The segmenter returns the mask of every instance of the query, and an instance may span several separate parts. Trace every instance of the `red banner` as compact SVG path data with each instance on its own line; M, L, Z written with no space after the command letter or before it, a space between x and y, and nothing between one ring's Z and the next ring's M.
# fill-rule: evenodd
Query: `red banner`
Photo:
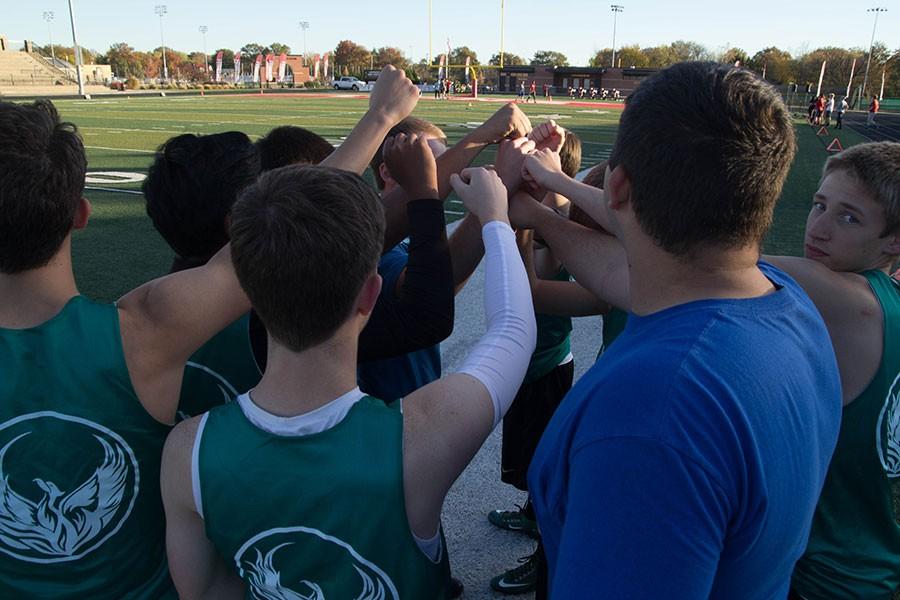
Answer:
M263 58L261 54L256 57L253 74L253 82L257 84L260 80L260 70Z
M238 83L240 78L241 72L241 51L234 51L234 74L233 79L234 83Z
M286 53L282 53L279 57L279 65L277 79L278 82L283 82L285 78L286 72L287 61L287 57Z
M216 62L215 77L214 81L218 82L221 81L221 77L223 62L223 52L218 50L216 57Z

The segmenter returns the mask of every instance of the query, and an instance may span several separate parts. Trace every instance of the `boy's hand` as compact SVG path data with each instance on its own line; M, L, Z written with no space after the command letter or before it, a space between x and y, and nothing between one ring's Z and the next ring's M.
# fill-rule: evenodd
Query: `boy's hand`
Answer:
M486 121L473 132L474 141L487 144L497 143L506 138L512 139L525 136L531 131L531 124L529 119L515 103L508 103L498 110Z
M495 169L510 194L516 192L522 185L522 172L525 159L535 148L535 143L524 136L513 140L507 139L500 142L495 165Z
M562 172L559 154L548 149L537 150L525 158L523 166L522 176L524 181L530 183L534 183L546 190L555 191L554 181L561 176L566 177Z
M384 162L391 176L406 192L410 199L439 199L438 190L436 161L433 153L425 138L414 135L401 134L386 139L383 150Z
M565 130L554 121L551 120L541 124L532 130L527 136L536 143L536 149L540 150L547 149L558 153L563 146L565 139Z
M507 191L497 173L483 168L469 168L451 176L450 182L455 192L459 195L467 209L478 217L482 225L495 220L509 223L507 212Z
M388 65L382 71L370 95L369 111L383 117L391 127L403 120L414 110L419 98L419 89L408 79L403 71Z

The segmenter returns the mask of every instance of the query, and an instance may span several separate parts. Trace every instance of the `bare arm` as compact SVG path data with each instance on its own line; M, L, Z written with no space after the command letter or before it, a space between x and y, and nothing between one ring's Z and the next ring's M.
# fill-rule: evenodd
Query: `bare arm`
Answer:
M413 83L405 76L404 72L389 65L384 68L371 93L368 111L354 128L343 143L320 164L361 174L364 172L390 129L411 113L418 101L419 91Z
M572 275L578 283L597 298L625 311L630 307L628 264L624 249L614 237L582 226L569 220L537 202L527 194L519 193L510 202L510 215L516 226L534 228L552 250L555 256Z
M883 351L883 313L879 303L864 277L855 273L835 272L818 262L805 258L781 256L765 256L761 258L784 271L794 279L810 297L820 312L828 329L838 362L842 385L843 404L849 404L868 386L878 369Z
M540 314L570 317L590 316L600 314L606 314L611 308L609 304L601 300L577 283L570 281L544 280L538 277L534 264L534 255L532 243L533 230L521 230L517 235L519 247L530 283L535 311Z
M186 600L201 599L239 599L244 597L245 584L227 564L206 536L203 521L195 509L192 489L191 462L192 450L200 419L197 417L179 424L167 439L162 458L161 489L166 515L166 543L170 572L180 597Z
M204 266L174 273L147 283L127 294L117 302L124 354L134 388L145 409L159 422L172 423L175 416L185 362L204 343L250 309L250 304L239 284L231 262L230 245L226 245Z
M452 175L457 174L470 165L480 152L493 143L497 143L508 137L523 137L530 131L531 125L527 117L513 102L501 108L484 123L471 132L436 159L437 165L438 199L445 200L451 192L450 180ZM383 198L387 224L384 251L389 250L406 237L408 232L408 223L406 219L405 203L409 199L405 191L399 187Z
M481 226L476 216L469 212L449 238L449 244L455 293L458 294L463 288L480 262L484 254L484 247L481 235Z
M545 149L536 151L526 159L523 170L527 180L534 181L546 190L558 193L577 205L602 227L611 231L602 189L584 184L569 177L561 171L558 154Z

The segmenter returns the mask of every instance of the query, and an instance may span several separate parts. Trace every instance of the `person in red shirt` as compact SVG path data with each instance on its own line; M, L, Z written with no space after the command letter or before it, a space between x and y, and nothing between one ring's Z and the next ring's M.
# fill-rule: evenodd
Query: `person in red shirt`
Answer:
M877 95L873 95L868 109L867 126L868 127L878 126L875 123L875 114L879 111L880 105Z
M526 103L530 98L536 105L536 81L533 80L531 83L529 96L526 100Z
M825 102L825 95L821 95L817 98L816 103L815 124L819 125L822 121L822 116L824 112L826 100Z

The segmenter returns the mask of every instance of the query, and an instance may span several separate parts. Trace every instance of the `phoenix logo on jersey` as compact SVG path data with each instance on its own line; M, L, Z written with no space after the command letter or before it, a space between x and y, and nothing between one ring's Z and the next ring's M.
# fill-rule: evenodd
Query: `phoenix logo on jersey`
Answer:
M894 380L885 400L885 403L879 415L876 432L876 446L882 466L889 478L900 478L900 372Z
M267 530L248 540L236 553L235 560L241 576L248 584L251 597L257 600L326 600L334 598L353 598L357 600L399 600L399 595L393 582L379 567L364 558L346 542L315 529L304 527L287 527Z
M52 563L79 559L97 548L118 531L130 514L138 493L139 469L133 451L119 435L100 425L78 417L47 411L19 416L0 425L0 551L21 560L36 563Z

